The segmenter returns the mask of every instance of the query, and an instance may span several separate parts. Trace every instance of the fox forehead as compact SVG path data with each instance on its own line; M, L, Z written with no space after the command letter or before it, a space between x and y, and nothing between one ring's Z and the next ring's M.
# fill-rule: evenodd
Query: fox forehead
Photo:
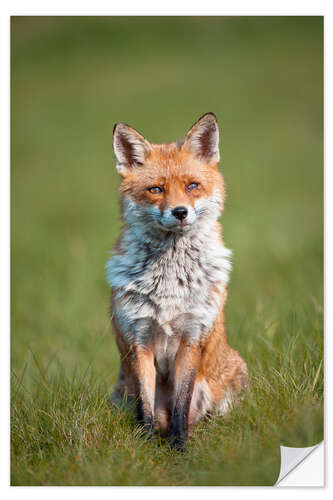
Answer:
M175 175L191 174L195 170L203 169L206 165L193 155L185 150L179 149L178 143L172 143L170 144L153 144L141 168L134 168L132 172L138 174L143 173L149 177L157 174L158 173L165 178Z
M185 149L182 148L183 141L177 141L167 144L153 144L149 153L149 158L152 162L164 165L171 163L172 164L178 164L176 163L184 164L188 161L195 158L192 154Z

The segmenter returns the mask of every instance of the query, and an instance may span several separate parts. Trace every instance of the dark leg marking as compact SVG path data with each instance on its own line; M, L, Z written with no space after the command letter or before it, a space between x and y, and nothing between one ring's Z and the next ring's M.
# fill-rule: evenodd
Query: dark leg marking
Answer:
M143 425L143 429L147 435L152 436L154 432L154 419L153 414L149 411L144 411L144 406L143 401L141 396L140 395L137 399L136 409L137 413L137 419L139 423Z
M173 448L182 449L186 442L188 434L188 425L190 405L193 393L195 379L197 372L197 368L190 368L180 379L173 410L170 431L170 443Z

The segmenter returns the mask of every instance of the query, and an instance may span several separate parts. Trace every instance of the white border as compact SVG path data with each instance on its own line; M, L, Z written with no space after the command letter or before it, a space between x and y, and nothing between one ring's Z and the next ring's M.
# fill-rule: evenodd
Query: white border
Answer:
M2 111L0 115L1 125L0 136L1 140L0 147L1 162L0 175L0 233L2 237L1 247L0 274L1 278L0 282L1 298L1 351L1 419L1 460L0 465L1 481L1 485L8 483L9 479L9 418L10 414L9 401L9 377L10 349L9 336L10 324L9 307L10 297L9 293L10 289L10 228L9 224L10 218L9 210L10 202L9 137L9 116L10 112L9 93L9 24L8 20L5 16L1 15L0 20L0 35L1 65L0 69L2 77L0 80L1 84L0 107Z
M147 15L198 15L202 16L213 15L248 15L252 16L271 15L324 15L329 8L330 0L321 0L314 2L310 0L303 0L257 1L239 0L231 2L212 0L199 1L195 0L170 0L166 2L128 0L124 2L100 0L91 1L83 0L72 1L60 0L56 2L44 2L40 0L32 0L28 2L21 0L12 0L2 7L6 15L128 15L134 15L138 16Z
M83 0L75 2L59 0L55 3L29 0L28 2L14 0L10 2L2 2L0 9L1 91L1 140L0 153L2 158L0 173L1 233L2 237L1 254L1 301L2 305L1 324L1 402L1 485L3 498L23 495L37 497L41 495L58 496L60 491L55 487L46 488L31 487L9 488L9 318L9 15L16 15L325 15L325 86L327 95L325 97L325 122L326 128L325 137L330 138L329 126L330 104L328 89L333 87L331 72L332 35L333 29L330 12L331 1L290 1L284 0L267 2L254 0L250 1L227 2L206 0L199 2L194 0L190 1L170 0L161 3L142 0L138 1L130 0L123 2L100 1L88 2ZM194 497L206 494L202 488L159 488L96 488L92 492L89 488L62 488L61 494L65 497L87 497L92 495L110 496L131 495L148 497L158 495L162 499L189 493ZM333 255L332 237L328 230L332 204L329 193L333 193L332 176L328 167L329 141L325 140L325 195L326 203L325 244L326 255ZM206 493L213 497L220 497L226 493L230 499L243 492L249 498L259 499L268 495L267 488L242 488L229 488L222 491L218 488L208 488ZM326 257L325 300L326 385L330 376L328 366L329 328L331 317L328 296L329 284L332 278L332 266ZM269 493L276 495L283 491L284 497L294 497L300 495L303 499L314 494L327 495L331 489L330 480L326 477L327 488L315 492L311 489L269 489ZM326 472L330 469L332 463L330 450L328 445L326 456ZM331 402L326 405L326 424L329 420ZM329 431L326 425L325 442L328 438Z

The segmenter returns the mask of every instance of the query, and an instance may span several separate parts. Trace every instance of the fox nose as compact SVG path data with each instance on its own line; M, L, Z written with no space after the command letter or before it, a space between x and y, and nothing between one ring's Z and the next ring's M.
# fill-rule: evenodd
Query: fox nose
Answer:
M172 210L172 215L178 219L181 220L185 219L188 213L188 211L186 207L180 206L181 207L177 207Z

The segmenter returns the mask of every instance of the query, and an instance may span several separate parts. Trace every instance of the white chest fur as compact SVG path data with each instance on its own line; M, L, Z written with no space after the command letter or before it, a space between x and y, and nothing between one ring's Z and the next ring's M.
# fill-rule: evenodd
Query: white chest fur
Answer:
M130 228L126 230L122 244L121 253L112 257L107 264L107 278L115 294L114 312L123 334L130 340L144 342L152 333L151 323L154 323L155 337L171 336L180 331L195 338L213 325L220 306L220 290L227 283L230 269L230 251L221 244L215 232L189 233L182 235L170 233L154 238L150 235L146 237Z

